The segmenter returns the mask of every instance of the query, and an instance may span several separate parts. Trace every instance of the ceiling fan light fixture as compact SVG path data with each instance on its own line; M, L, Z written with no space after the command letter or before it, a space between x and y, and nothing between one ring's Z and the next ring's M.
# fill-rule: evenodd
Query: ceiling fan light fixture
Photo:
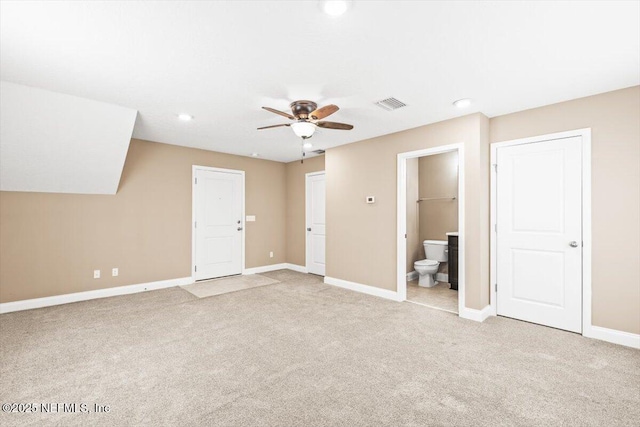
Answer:
M183 114L178 114L178 119L182 120L183 121L189 121L193 120L193 116L192 115L181 113Z
M325 0L322 4L322 8L325 13L331 16L337 17L343 15L347 10L349 6L349 2L345 0Z
M305 149L309 149L313 147L313 144L310 142L306 142L303 144L303 148Z
M295 122L290 125L294 132L298 137L305 138L310 138L314 134L316 127L313 123L302 121L304 122Z

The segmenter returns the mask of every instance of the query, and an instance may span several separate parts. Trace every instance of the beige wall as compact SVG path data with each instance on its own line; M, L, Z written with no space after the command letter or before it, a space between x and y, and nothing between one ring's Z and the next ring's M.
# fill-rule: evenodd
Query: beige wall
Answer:
M465 171L465 217L466 307L481 309L489 303L489 143L586 127L592 128L593 318L594 325L640 334L640 221L640 86L493 118L475 114L330 149L324 157L286 164L137 140L131 143L117 196L0 192L0 302L11 301L189 276L191 259L191 164L246 170L246 213L257 217L256 223L247 223L246 267L288 262L304 266L304 173L325 169L327 173L327 276L392 290L396 287L396 157L398 153L460 142L464 143L465 158L459 169ZM120 268L120 277L112 278L108 273L112 267ZM102 269L103 278L92 280L92 270ZM364 197L370 195L376 196L376 204L365 204Z
M639 334L640 330L640 219L640 86L547 106L494 118L490 122L490 141L496 142L583 128L592 128L592 320L593 325Z
M407 257L407 264L406 273L414 271L414 265L415 261L422 259L423 249L420 239L419 221L418 218L418 205L416 202L419 197L419 158L407 159L406 169L407 173L407 188L406 192L407 196L406 202L407 224L407 247L406 251Z
M488 217L489 179L488 144L483 144L482 132L488 132L488 119L481 113L466 116L330 149L326 151L325 167L327 174L327 276L395 291L396 287L396 227L397 177L396 166L398 153L456 143L464 143L466 155L464 164L466 193L465 218L466 305L471 308L482 309L488 302L489 295L488 276ZM365 196L376 196L376 204L365 204ZM484 206L487 212L480 212ZM480 164L486 159L486 164Z
M424 201L419 204L419 222L420 242L427 240L447 240L446 232L458 231L458 151L443 153L419 158L419 198L457 197L455 199Z
M306 266L306 219L305 215L306 185L305 176L307 173L323 171L325 167L325 155L305 159L304 163L297 161L286 164L286 262L297 265Z
M85 195L7 192L0 192L0 302L5 302L191 276L191 188L192 164L242 170L246 172L246 214L256 216L257 221L246 224L246 268L285 262L285 165L280 163L144 141L132 140L117 195ZM102 279L92 279L93 269L102 270ZM112 267L119 267L119 277L110 277ZM269 251L274 251L274 258L269 258Z

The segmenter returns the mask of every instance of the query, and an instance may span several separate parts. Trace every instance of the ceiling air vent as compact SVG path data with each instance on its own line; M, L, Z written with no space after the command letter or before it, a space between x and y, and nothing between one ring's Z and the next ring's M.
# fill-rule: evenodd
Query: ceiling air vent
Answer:
M399 100L393 97L392 97L385 99L375 102L375 104L384 109L388 111L390 111L398 109L406 106L406 104Z
M313 153L318 154L324 154L325 152L325 150L319 149L318 150L314 150Z

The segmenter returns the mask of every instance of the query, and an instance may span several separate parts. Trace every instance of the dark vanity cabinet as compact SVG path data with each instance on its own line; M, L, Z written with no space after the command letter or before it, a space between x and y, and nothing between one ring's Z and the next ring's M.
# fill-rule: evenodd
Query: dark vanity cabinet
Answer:
M449 235L448 238L448 273L450 288L454 290L458 290L458 236L453 236Z

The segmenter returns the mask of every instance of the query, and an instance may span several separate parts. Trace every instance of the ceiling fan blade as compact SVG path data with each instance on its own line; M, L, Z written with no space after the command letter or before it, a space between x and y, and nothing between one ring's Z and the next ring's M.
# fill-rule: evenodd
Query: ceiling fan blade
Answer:
M314 120L319 120L324 118L334 113L339 110L339 107L335 105L331 104L332 105L327 105L316 110L310 113L310 118Z
M268 126L257 128L259 130L273 128L286 126L290 126L290 124L288 123L286 124L280 124Z
M265 106L261 107L266 110L274 113L288 118L292 120L296 120L296 118L292 115L285 112L280 111L269 107L263 107Z
M330 129L347 130L351 130L355 126L348 124L333 122L322 121L320 122L315 123L318 127Z

